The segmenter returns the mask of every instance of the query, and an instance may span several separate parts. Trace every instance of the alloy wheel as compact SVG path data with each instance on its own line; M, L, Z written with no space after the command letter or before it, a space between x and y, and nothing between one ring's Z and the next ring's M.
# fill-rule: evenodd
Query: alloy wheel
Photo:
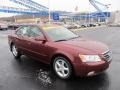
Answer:
M56 73L60 78L65 79L69 78L71 74L71 68L69 62L67 61L63 58L58 58L56 59L55 60L54 65L54 69Z

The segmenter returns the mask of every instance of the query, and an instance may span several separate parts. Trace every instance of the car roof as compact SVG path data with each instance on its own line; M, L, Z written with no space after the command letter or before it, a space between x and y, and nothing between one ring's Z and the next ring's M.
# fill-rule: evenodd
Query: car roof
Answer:
M29 23L27 24L21 24L22 26L26 26L31 25L29 26L34 25L42 27L56 27L61 25L53 24L37 24L33 23Z
M47 29L52 28L63 27L61 25L53 24L35 24L31 23L33 24L24 24L20 26L34 26L34 25L39 27L43 29Z

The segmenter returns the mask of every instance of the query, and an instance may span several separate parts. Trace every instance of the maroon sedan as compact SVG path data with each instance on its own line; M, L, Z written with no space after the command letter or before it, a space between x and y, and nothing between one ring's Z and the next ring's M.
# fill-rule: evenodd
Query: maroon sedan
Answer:
M21 55L26 55L35 58L35 59L45 63L47 64L51 64L52 65L55 72L60 78L65 79L70 78L70 77L73 73L82 77L88 76L92 76L98 74L102 72L108 68L111 61L111 53L107 46L99 42L88 40L81 37L75 34L69 30L60 26L50 24L48 25L38 25L34 24L36 25L25 25L16 30L14 34L8 36L10 49L13 54L15 57L16 58L20 58Z

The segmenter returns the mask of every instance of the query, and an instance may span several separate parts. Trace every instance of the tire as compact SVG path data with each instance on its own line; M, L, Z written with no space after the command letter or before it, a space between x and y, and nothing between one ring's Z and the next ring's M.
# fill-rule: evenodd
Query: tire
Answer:
M67 59L63 57L57 57L54 59L53 66L54 72L56 73L59 78L64 79L69 79L71 77L72 73L72 69L71 65Z
M16 46L14 45L16 44L12 44L11 47L11 51L13 55L16 59L19 59L21 55L19 51L18 53L18 50Z

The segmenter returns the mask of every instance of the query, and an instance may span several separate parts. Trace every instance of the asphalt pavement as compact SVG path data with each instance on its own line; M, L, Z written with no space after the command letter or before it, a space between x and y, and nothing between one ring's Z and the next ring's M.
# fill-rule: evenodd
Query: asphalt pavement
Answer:
M5 31L0 31L0 90L120 90L120 57L119 59L120 53L120 27L101 27L99 28L94 28L83 30L79 30L74 33L76 33L85 38L91 39L95 40L100 41L108 45L113 54L113 59L111 64L108 70L105 72L97 76L91 77L86 78L74 77L69 80L62 80L57 77L52 70L49 65L44 64L37 61L31 58L24 56L21 57L21 61L19 61L15 60L9 49L7 37L7 35L12 33L12 31L11 30Z

